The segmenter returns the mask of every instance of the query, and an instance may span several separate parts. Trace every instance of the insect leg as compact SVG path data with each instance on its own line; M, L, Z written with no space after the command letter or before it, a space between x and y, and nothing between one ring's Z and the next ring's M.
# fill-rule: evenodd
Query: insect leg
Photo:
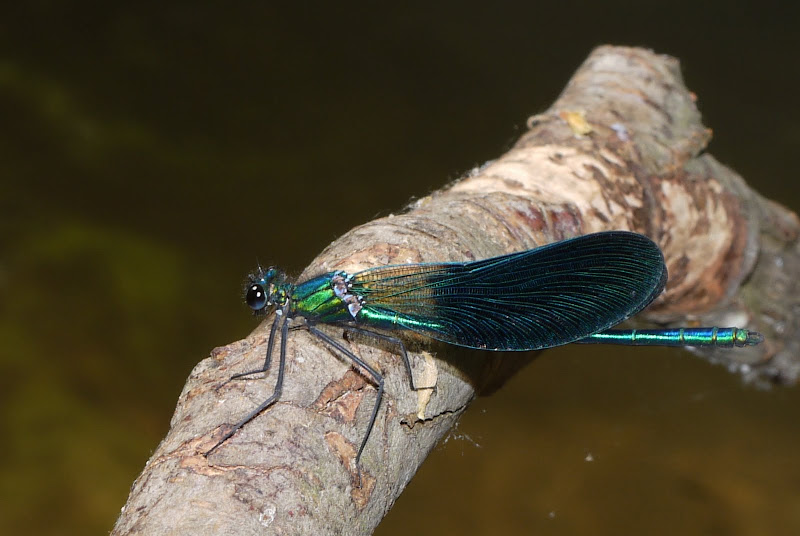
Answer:
M268 342L266 357L263 367L245 372L234 374L224 383L220 387L235 379L254 374L268 371L271 364L272 352L279 321L281 320L282 316L276 314L276 317L271 327ZM281 345L286 345L283 341Z
M377 384L377 391L376 400L374 405L366 432L355 457L355 463L358 473L359 488L361 481L361 475L359 462L363 451L374 426L384 391L384 377L376 370L354 354L340 343L315 327L309 324L307 327L310 332L332 347L336 349L370 374Z
M415 383L410 362L405 345L401 339L359 327L344 324L343 329L388 342L388 343L396 345L399 349L408 375L410 388L415 391L422 389L428 389L432 387L417 387Z
M210 449L205 454L206 458L215 450L231 437L241 428L278 400L281 395L285 371L287 339L288 333L288 326L289 318L285 314L281 326L281 339L278 374L273 394L255 409L240 421L221 439ZM266 365L268 366L274 342L274 336L278 322L281 317L277 317L274 323L268 344ZM233 377L242 376L240 374Z

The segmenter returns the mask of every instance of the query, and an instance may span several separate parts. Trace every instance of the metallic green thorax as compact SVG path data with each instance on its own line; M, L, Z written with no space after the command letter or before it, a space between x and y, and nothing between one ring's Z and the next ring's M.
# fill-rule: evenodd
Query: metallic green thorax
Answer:
M291 316L298 315L317 322L330 323L352 321L353 317L348 309L347 303L336 294L332 281L337 273L327 273L304 282L292 287L288 294L291 300L290 311Z
M374 306L367 306L362 295L352 291L354 276L342 271L326 273L296 285L287 281L282 273L271 269L255 279L250 284L257 284L264 289L264 301L266 305L275 305L279 311L288 305L286 313L290 317L300 316L315 323L359 322L376 328L391 329L411 329L423 332L441 329L441 325L437 322L394 311L384 303Z
M359 274L354 276L345 272L337 271L319 276L286 290L291 302L289 312L290 316L301 316L315 322L327 323L348 322L356 321L376 328L391 329L411 329L423 332L441 329L441 325L437 322L392 310L386 303L375 306L366 305L363 294L352 291L354 285L360 289L365 283L357 281ZM415 299L422 299L418 295Z

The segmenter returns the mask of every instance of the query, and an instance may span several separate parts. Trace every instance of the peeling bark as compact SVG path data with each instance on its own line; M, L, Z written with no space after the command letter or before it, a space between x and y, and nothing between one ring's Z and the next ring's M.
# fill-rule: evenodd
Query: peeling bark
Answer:
M529 119L528 130L510 151L453 184L418 201L405 212L369 222L342 236L322 252L300 278L340 268L353 272L376 265L480 259L600 230L627 229L649 235L663 248L670 274L667 290L648 310L649 321L745 326L764 332L767 343L745 350L705 353L751 376L794 382L799 372L796 314L798 244L798 217L749 189L741 178L703 151L711 136L695 106L695 96L684 87L676 59L639 49L601 46L588 57L548 112ZM362 460L362 487L358 487L352 462L376 395L372 385L305 331L290 331L285 385L280 401L242 429L207 460L203 455L227 429L271 394L275 373L262 380L225 382L230 375L257 367L264 353L269 319L246 339L217 349L194 369L182 393L168 433L133 486L113 534L369 534L384 516L429 452L457 420L477 392L492 390L525 364L530 355L499 356L488 352L469 352L456 366L448 362L447 346L412 339L411 356L417 385L435 385L435 389L410 390L404 367L392 349L357 339L345 342L352 351L380 369L386 377L386 396ZM338 337L341 330L325 328Z

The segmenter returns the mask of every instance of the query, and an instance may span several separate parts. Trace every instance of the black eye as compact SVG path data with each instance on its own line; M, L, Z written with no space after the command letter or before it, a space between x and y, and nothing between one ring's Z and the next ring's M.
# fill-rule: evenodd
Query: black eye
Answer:
M245 298L246 302L254 311L258 311L264 308L267 304L267 294L263 286L258 283L253 283L248 287Z

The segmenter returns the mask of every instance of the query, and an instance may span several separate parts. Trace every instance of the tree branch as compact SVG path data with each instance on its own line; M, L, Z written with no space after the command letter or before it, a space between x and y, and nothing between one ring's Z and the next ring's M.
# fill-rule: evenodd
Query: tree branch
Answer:
M739 176L702 152L710 138L673 58L638 49L602 46L593 52L549 110L528 120L529 129L509 152L453 184L417 202L405 212L369 222L340 237L316 258L301 278L341 268L353 272L376 265L480 259L600 230L627 229L650 235L663 249L671 276L666 293L647 311L651 322L696 320L702 324L746 326L764 332L768 342L755 348L705 354L714 359L722 359L748 374L794 381L798 374L798 322L791 312L796 305L798 249L798 219L794 214L751 191ZM249 338L217 349L194 369L181 395L169 431L134 485L113 534L370 534L440 438L444 436L478 392L494 389L531 357L487 352L460 353L457 367L448 361L449 348L423 340L411 345L416 385L436 385L436 390L410 391L404 367L393 349L357 339L342 342L386 376L386 395L362 460L363 486L356 486L355 468L350 465L364 431L376 392L369 381L303 330L289 334L286 380L281 400L239 431L207 460L203 455L228 428L271 394L275 371L264 379L224 383L230 375L258 367L263 359L269 318ZM323 328L338 338L341 330Z

